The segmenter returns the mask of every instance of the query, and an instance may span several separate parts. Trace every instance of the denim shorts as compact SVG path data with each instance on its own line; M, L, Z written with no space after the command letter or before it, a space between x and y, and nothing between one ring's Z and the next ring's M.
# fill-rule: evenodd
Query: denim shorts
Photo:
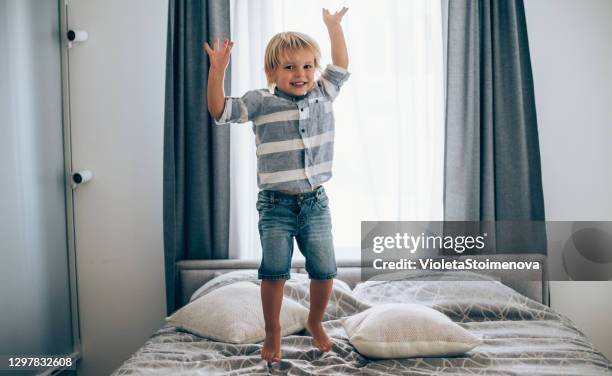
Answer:
M299 249L305 259L306 270L310 279L325 280L334 278L337 274L337 270L331 230L331 217L328 205L328 198L322 185L315 190L297 195L291 195L276 191L264 190L259 192L256 206L259 213L259 221L258 225L262 250L262 260L258 272L258 279L269 280L289 279L295 237Z

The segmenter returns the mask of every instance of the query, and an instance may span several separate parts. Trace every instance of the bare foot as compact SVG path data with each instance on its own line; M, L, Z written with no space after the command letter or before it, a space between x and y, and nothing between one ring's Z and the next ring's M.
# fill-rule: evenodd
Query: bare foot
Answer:
M331 350L332 344L330 339L325 332L320 321L315 323L307 322L306 327L308 331L314 339L315 345L321 352L327 352Z
M273 362L280 362L281 353L280 348L281 350L280 341L281 343L280 327L272 330L266 330L266 336L264 342L261 356L263 360L267 361L268 363Z

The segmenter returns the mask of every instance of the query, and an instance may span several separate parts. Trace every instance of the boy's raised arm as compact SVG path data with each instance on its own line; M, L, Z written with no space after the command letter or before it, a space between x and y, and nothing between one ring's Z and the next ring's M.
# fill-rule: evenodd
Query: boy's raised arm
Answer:
M323 9L323 21L327 27L330 38L332 57L332 63L347 70L349 61L347 49L343 32L341 25L341 20L348 10L348 8L344 7L338 12L331 14L327 9Z
M225 105L224 82L224 77L225 71L229 63L231 50L233 46L233 42L231 42L227 39L224 40L223 44L220 48L218 38L215 38L214 45L214 49L211 49L207 42L205 44L205 48L210 60L210 65L207 90L208 104L208 108L210 113L217 121L223 113Z

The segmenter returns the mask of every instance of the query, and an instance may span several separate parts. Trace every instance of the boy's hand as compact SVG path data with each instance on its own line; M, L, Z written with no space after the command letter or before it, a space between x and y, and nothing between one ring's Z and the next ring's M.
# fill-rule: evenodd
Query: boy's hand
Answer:
M218 38L215 38L214 43L214 49L211 49L207 42L204 46L209 57L210 63L210 68L207 87L208 103L208 109L213 118L218 120L222 115L225 105L225 100L223 84L225 71L229 63L231 50L234 43L229 41L228 38L224 39L223 45L220 48Z
M333 26L340 25L342 19L348 10L348 8L347 7L343 7L339 12L335 12L334 14L330 14L329 10L324 8L323 11L323 20L326 25L328 28Z
M348 7L343 7L340 11L333 14L330 14L329 10L323 8L322 13L324 22L327 27L330 38L333 65L346 69L348 68L348 53L341 24L342 19L348 10Z
M205 45L205 49L208 55L210 60L211 68L216 70L225 71L229 63L231 50L234 44L234 43L225 38L221 47L219 47L219 42L218 38L215 38L214 43L214 49L212 49L206 41Z

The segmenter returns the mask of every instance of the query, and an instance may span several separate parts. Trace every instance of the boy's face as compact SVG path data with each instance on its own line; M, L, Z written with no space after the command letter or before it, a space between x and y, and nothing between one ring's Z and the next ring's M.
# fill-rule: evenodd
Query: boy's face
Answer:
M314 87L315 81L315 57L313 53L305 49L293 51L288 51L280 57L280 64L273 72L273 79L277 87L284 92L296 96L301 96L306 94Z

